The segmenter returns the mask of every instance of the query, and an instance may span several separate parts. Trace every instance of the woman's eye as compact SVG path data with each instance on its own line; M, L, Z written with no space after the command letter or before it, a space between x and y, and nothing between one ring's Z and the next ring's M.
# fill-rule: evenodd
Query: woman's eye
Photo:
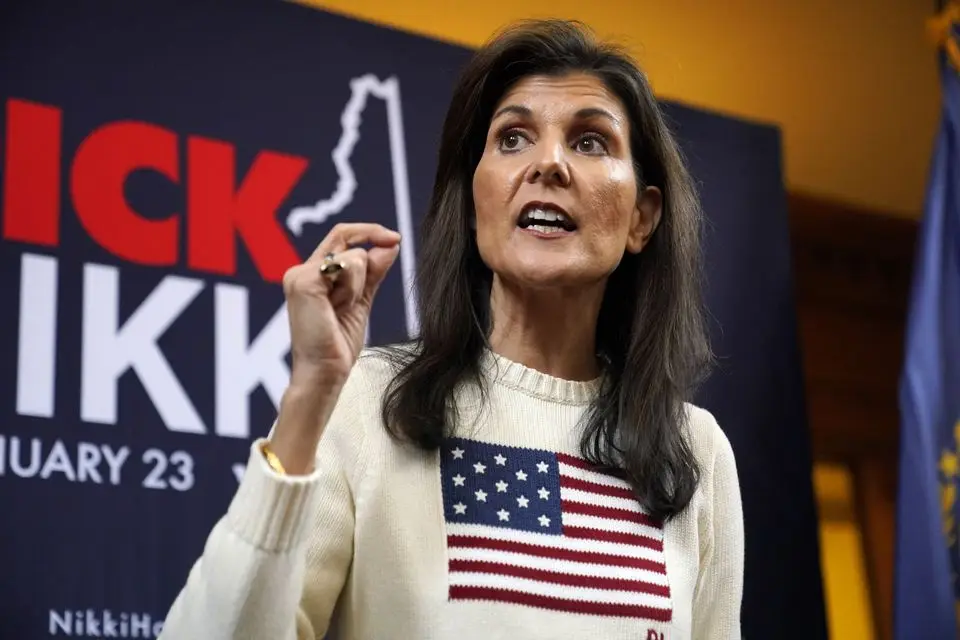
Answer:
M595 135L589 135L583 137L578 140L575 146L577 151L586 154L601 154L606 152L606 148L605 145L600 137Z
M527 141L524 135L516 131L508 131L500 136L499 141L499 148L503 151L516 151L521 149L526 145Z

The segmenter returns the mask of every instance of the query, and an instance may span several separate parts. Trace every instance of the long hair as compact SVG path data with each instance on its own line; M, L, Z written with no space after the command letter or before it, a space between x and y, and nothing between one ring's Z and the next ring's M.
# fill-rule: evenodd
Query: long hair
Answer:
M491 271L482 261L471 226L473 210L472 177L482 155L489 123L496 104L518 80L533 75L594 74L622 103L630 119L630 139L638 189L656 185L663 193L661 220L646 247L638 254L627 253L608 280L596 328L596 342L604 383L584 416L581 455L600 468L619 471L633 486L638 499L653 516L666 520L685 509L696 489L701 473L688 441L684 406L712 359L705 328L700 285L700 209L693 183L646 78L626 53L614 46L600 43L579 23L563 21L522 22L500 34L476 53L459 78L443 127L433 194L421 229L416 286L421 331L410 347L387 349L398 370L383 400L382 417L392 435L430 451L438 447L460 416L453 397L463 383L476 383L486 398L480 363L491 330Z

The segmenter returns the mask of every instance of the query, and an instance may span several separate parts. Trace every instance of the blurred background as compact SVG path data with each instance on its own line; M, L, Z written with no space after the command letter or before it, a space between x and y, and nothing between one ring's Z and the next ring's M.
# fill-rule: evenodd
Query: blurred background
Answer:
M931 0L767 1L554 0L549 2L406 0L299 0L298 4L464 48L478 47L503 25L519 18L556 17L581 19L600 34L625 44L645 69L659 97L667 101L776 129L779 133L789 252L818 528L820 565L829 636L846 640L907 638L893 633L898 480L902 418L897 400L904 363L910 292L942 108L941 52L927 24L943 7ZM8 24L0 30L12 42L29 11L8 10ZM44 43L31 40L16 51L40 51ZM11 89L2 96L44 101L45 95L19 96ZM336 60L302 61L304 67L338 64ZM106 95L123 87L89 86ZM97 21L91 18L88 34L96 40ZM439 79L445 97L451 75ZM438 103L431 123L447 106ZM172 52L179 34L168 34ZM211 51L221 45L213 38L207 44ZM6 69L22 63L7 58ZM407 125L408 139L418 131Z

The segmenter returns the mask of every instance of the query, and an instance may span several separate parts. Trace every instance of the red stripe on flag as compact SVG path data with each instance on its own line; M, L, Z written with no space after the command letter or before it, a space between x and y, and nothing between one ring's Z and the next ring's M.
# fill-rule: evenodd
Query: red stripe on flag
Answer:
M620 469L601 469L583 459L561 453L556 454L558 462L615 479L627 482L626 474Z
M665 564L647 559L593 552L589 552L555 548L518 542L457 535L449 535L447 539L449 547L488 549L511 552L561 560L592 564L598 564L610 566L621 566L646 570L666 575L666 569Z
M560 487L579 490L591 493L626 499L635 501L636 497L632 490L620 487L615 487L591 482L560 474Z
M641 618L662 622L670 622L672 618L671 610L638 605L618 604L571 600L529 594L503 589L468 586L451 586L449 593L450 599L461 600L481 600L506 602L554 610L576 612L595 615Z
M660 596L669 597L670 591L668 586L653 584L637 580L621 579L561 573L493 562L470 560L455 560L450 560L449 566L451 571L504 575L555 584L577 587L645 593Z
M624 509L615 508L577 502L570 500L562 500L562 509L564 513L571 513L594 516L603 518L633 522L658 529L662 528L659 522L652 517L644 513L631 511Z
M568 526L564 525L563 530L563 535L574 538L595 540L647 547L659 551L663 551L663 542L641 535L603 530L582 527Z
M556 457L559 462L582 469L589 471L593 471L599 473L603 473L596 470L595 466L582 459L563 453L557 453Z

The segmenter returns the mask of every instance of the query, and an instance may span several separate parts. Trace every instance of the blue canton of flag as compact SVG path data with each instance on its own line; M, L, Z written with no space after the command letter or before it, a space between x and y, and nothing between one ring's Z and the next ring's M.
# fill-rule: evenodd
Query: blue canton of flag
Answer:
M538 450L507 448L464 440L453 439L448 442L453 445L442 464L445 518L449 522L472 523L557 535L561 534L561 510L558 462L555 454Z
M441 476L447 537L449 590L450 600L485 600L597 615L639 618L669 623L672 613L661 523L648 515L637 501L629 484L619 477L594 470L587 462L572 455L452 438L441 447Z
M943 109L941 127L936 143L916 258L908 321L904 366L900 386L901 438L894 615L895 637L899 640L957 638L955 606L958 596L957 576L960 565L958 550L958 453L960 449L960 247L960 139L960 80L957 69L945 62L942 66Z

